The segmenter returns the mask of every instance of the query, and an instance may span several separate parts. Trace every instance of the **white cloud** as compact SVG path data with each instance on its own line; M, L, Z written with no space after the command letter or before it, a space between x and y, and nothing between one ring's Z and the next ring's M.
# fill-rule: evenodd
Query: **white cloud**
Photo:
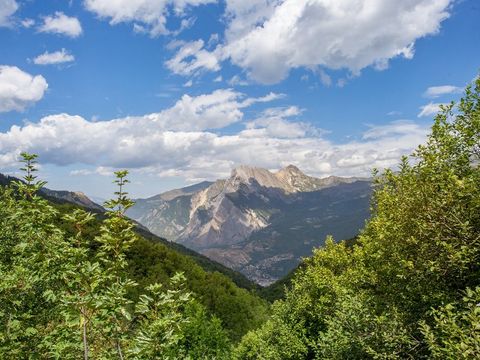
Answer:
M245 128L235 133L223 134L207 129L225 127L244 118L242 109L259 102L266 102L279 96L274 94L259 98L242 99L242 95L229 90L219 90L213 93L194 97L184 95L173 107L154 114L94 122L78 116L60 114L44 117L37 123L29 123L22 126L13 126L10 130L0 134L0 166L13 166L20 151L28 151L38 153L42 162L56 165L81 164L96 170L76 170L71 175L105 174L110 173L112 168L129 168L135 172L148 173L166 176L181 176L191 181L208 178L213 179L227 175L233 166L240 164L248 164L270 168L277 168L293 163L308 173L319 176L336 175L369 175L372 167L381 168L395 166L403 154L409 153L418 144L424 142L428 129L413 122L402 121L367 129L362 140L338 144L324 138L324 132L296 119L302 110L294 106L268 109L262 112L258 118L245 122Z
M3 65L5 66L0 66L0 112L18 111L22 111L27 107L40 100L43 96L48 86L47 82L43 76L39 75L33 76L21 70L17 67Z
M18 7L18 5L15 0L4 0L0 1L0 27L5 26L7 27L12 25L11 20L11 16L17 11Z
M246 129L241 132L239 136L253 138L263 138L267 137L278 138L301 138L310 135L322 133L322 131L313 127L307 123L290 121L287 119L300 115L302 112L297 106L291 106L286 108L271 108L264 111L258 119L246 123Z
M73 55L68 53L63 47L60 51L58 51L50 53L47 51L44 53L34 58L33 62L38 65L45 65L65 63L74 61L75 59Z
M181 44L175 56L165 63L168 69L177 74L186 75L194 75L203 70L216 71L220 70L218 59L214 54L203 49L204 45L203 39L197 41L189 42Z
M109 176L109 177L113 176L115 170L109 167L107 167L99 166L92 170L86 169L79 169L70 171L69 175L74 176L87 176L95 174L102 176Z
M238 75L234 75L229 81L228 79L228 84L231 86L247 86L249 85L248 81L247 81L243 79Z
M420 108L421 110L419 114L418 113L418 117L425 117L435 115L440 111L440 106L446 104L440 103L433 103L431 102L425 105Z
M399 56L413 58L413 44L418 38L438 32L441 22L448 17L447 8L451 0L421 0L413 1L379 0L367 1L349 0L343 1L321 0L285 0L278 2L266 2L277 6L268 9L268 14L260 26L250 26L249 30L238 35L238 28L227 29L230 40L224 49L226 57L230 58L232 62L247 70L255 80L266 83L278 82L286 77L291 68L302 67L322 66L332 69L346 68L355 73L371 65L381 69L386 67L389 59ZM243 11L239 13L232 10L233 23L244 21Z
M438 86L430 87L425 91L424 96L430 98L436 98L447 94L458 93L462 92L463 89L460 87L449 85L444 85L442 86Z
M106 18L110 19L110 24L115 25L121 23L126 23L133 22L136 31L142 30L152 36L156 36L169 33L166 26L168 11L169 7L173 7L175 14L182 16L188 6L197 6L216 2L216 0L118 0L114 1L108 0L84 0L85 7L90 11L93 12L102 18ZM194 19L189 19L185 22L182 22L180 31L189 26Z
M416 134L422 136L425 134L425 129L421 128L416 124L408 120L397 120L385 125L378 125L376 126L370 125L368 130L363 134L362 138L365 140L369 140L382 138L387 137L393 137Z
M35 20L28 18L25 19L21 21L21 25L25 28L29 28L35 25Z
M74 17L70 17L66 15L62 12L54 12L56 14L44 17L44 23L39 27L39 31L41 32L59 34L74 38L75 38L81 35L83 31L79 20Z
M164 130L187 131L200 131L210 129L220 129L244 119L242 109L250 106L256 103L263 103L273 101L282 97L283 95L271 93L263 97L255 98L248 98L244 99L244 95L230 89L221 89L208 94L192 97L188 95L183 95L181 99L176 102L175 105L159 113L151 114L146 117L150 120L155 120Z
M220 61L229 60L247 72L250 77L259 82L267 84L276 83L287 77L291 69L302 67L310 69L321 67L334 70L347 69L353 74L359 74L362 69L371 66L379 70L387 69L390 58L402 57L410 60L414 55L414 44L419 38L438 33L442 21L448 18L451 0L341 0L226 0L226 16L227 26L224 37L225 42L209 53ZM327 76L322 76L325 83L329 82ZM207 51L203 48L196 51Z

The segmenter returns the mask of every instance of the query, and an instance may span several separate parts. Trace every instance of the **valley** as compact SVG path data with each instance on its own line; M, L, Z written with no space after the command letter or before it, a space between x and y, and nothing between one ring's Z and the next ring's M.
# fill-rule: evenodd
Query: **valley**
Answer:
M126 214L157 235L181 244L241 273L262 286L269 285L282 277L298 265L302 258L310 255L314 247L322 246L327 235L332 235L338 240L354 237L363 226L369 215L371 183L368 178L347 178L337 177L317 178L306 175L292 164L274 173L265 169L242 165L232 170L231 177L213 182L204 182L184 188L166 192L147 199L137 199L135 204Z

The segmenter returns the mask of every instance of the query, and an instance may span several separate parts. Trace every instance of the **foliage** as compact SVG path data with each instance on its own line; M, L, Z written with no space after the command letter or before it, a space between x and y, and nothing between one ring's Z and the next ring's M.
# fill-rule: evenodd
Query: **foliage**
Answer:
M285 299L285 292L291 289L293 280L297 273L301 271L304 267L306 263L302 262L296 267L292 270L284 277L272 284L259 290L259 295L270 302L274 302L276 300ZM357 236L349 239L343 240L343 241L347 247L352 247L357 241Z
M452 304L448 304L432 311L434 317L434 321L432 327L423 322L423 331L433 359L476 359L480 358L480 289L478 286L475 290L467 289L462 300Z
M58 226L61 214L36 192L45 184L35 178L36 155L23 154L25 177L11 186L0 189L0 304L0 353L3 358L119 359L190 358L201 353L204 358L221 358L229 347L228 341L217 319L209 317L183 285L184 277L178 274L172 277L172 287L163 291L160 284L151 284L145 292L138 290L138 284L129 278L127 253L137 240L132 224L123 214L132 204L124 190L127 172L116 172L118 190L114 199L106 204L109 210L95 237L88 236L88 224L95 220L93 215L78 209L62 217L62 222L71 224L73 231L68 233ZM214 338L200 331L193 337L190 323L200 323L216 331ZM141 294L135 305L129 295L135 290ZM208 350L203 347L204 341L210 343ZM195 307L197 312L186 310Z
M436 358L442 359L479 358L478 288L480 279L480 77L473 88L467 87L464 97L456 107L452 104L445 106L437 116L426 144L419 147L412 156L412 161L403 157L399 172L386 171L376 177L371 218L353 246L327 239L325 248L317 249L294 276L292 288L287 291L285 300L274 303L272 318L260 329L246 335L234 352L238 359L292 359L307 358L330 359L357 359Z

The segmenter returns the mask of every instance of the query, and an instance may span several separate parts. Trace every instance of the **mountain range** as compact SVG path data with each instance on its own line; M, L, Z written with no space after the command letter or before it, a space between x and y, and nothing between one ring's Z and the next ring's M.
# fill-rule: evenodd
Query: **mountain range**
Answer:
M145 199L138 199L127 215L146 227L155 234L181 244L241 273L261 285L266 286L281 278L298 265L302 258L310 255L313 248L323 245L327 235L332 235L338 240L354 237L369 216L371 181L365 178L330 176L322 179L306 175L295 166L290 165L275 172L260 168L243 165L233 169L229 178L210 182L204 182L180 189L173 190Z

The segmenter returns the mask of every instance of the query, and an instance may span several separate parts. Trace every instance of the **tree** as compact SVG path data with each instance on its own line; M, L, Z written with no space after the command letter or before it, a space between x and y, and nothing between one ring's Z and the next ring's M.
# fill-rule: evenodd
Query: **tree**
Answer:
M275 303L271 320L258 330L245 336L235 353L238 359L288 359L309 358L330 359L459 358L476 358L480 347L478 332L478 289L480 278L480 77L474 86L467 87L464 97L456 107L454 103L443 107L437 116L426 144L419 147L410 158L403 157L398 173L388 170L375 177L375 188L372 204L373 214L353 247L327 239L325 248L316 250L294 277L292 290L287 291L285 300Z
M135 304L130 292L139 286L128 277L126 253L137 239L132 223L124 216L125 210L133 204L125 190L127 171L116 172L116 198L106 203L108 211L96 237L86 236L86 228L94 219L93 215L79 209L63 216L36 193L46 183L36 180L36 155L25 154L21 155L25 164L23 181L14 182L14 186L0 189L0 304L0 353L3 358L119 359L188 358L200 351L204 358L222 358L230 346L218 320L207 315L182 284L185 280L180 273L172 277L170 289L163 290L161 284L153 284L146 289L140 289L140 300ZM69 236L58 225L60 220L69 223L73 229ZM213 331L213 338L208 339L209 334L200 331L199 322ZM208 349L202 348L202 343L208 340L211 345ZM191 328L190 323L197 324L197 328Z

